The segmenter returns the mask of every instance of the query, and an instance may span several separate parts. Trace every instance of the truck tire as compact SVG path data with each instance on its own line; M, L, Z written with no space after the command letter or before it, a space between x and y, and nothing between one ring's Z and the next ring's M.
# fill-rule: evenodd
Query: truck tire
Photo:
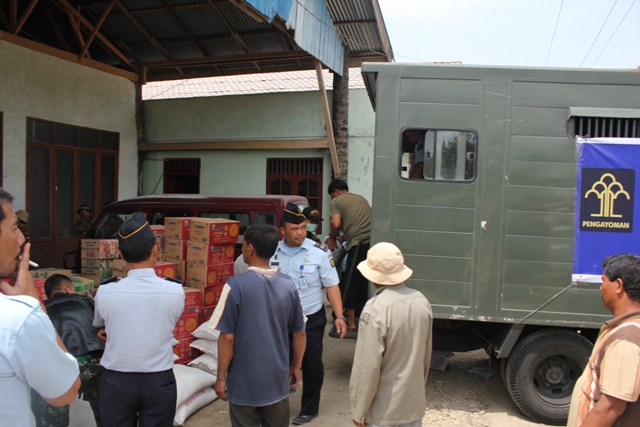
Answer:
M524 414L537 422L556 425L565 425L568 415L572 391L575 384L587 363L593 346L591 342L577 333L567 330L543 329L529 335L516 345L508 360L506 368L506 384L513 401Z

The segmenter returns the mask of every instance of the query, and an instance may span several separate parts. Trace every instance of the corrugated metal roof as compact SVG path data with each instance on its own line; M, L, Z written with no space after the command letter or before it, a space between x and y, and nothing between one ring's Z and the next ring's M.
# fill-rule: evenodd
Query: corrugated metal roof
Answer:
M390 47L376 0L119 0L115 5L109 0L57 0L36 3L18 36L77 54L82 51L84 42L76 37L69 20L69 13L82 15L81 31L85 36L90 33L107 7L111 6L98 34L88 49L91 59L132 72L131 77L146 69L146 79L170 79L202 76L206 74L245 73L306 69L314 69L314 57L325 65L341 73L344 53L343 42L349 45L351 64L364 60L390 60ZM15 9L10 7L12 0L0 0L0 9L17 14L10 19L0 20L0 30L12 32L8 26L23 16L31 2L17 0ZM47 16L51 13L62 35L58 36Z
M275 93L319 91L316 71L305 71L272 73L252 74L231 76L187 79L157 82L151 82L144 85L142 94L143 100L152 100L220 96ZM365 87L360 68L349 68L349 89L364 89ZM328 70L323 70L323 77L327 90L332 90L333 76Z

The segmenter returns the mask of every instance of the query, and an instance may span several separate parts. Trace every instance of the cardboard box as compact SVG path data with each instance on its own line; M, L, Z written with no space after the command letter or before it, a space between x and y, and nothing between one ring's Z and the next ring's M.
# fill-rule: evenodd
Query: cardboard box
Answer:
M112 277L112 270L103 270L99 268L87 267L82 267L81 272L81 277L89 279L98 284L104 280Z
M34 279L34 285L36 289L38 292L38 297L41 303L47 300L47 297L45 293L44 287L46 280L45 278L40 278L38 279Z
M198 327L199 323L199 312L189 312L187 313L183 313L180 317L173 332L174 338L178 339L186 338L190 337L192 332Z
M225 263L234 262L234 258L235 248L234 244L222 245L211 245L211 246L191 241L188 243L187 262L202 265L210 265L218 263Z
M118 243L117 239L81 239L81 258L103 259L118 258Z
M159 252L164 252L165 248L165 246L164 225L151 225L150 227L154 233L155 239L156 244L158 247Z
M200 289L186 287L184 288L185 294L185 305L183 315L189 313L198 313L201 311L203 300L203 295Z
M187 265L187 261L177 261L176 263L175 261L176 267L176 279L181 280L183 283L186 282Z
M193 217L165 217L165 224L164 235L165 239L189 240L190 236L190 231Z
M201 314L201 321L202 323L207 322L210 320L216 307L214 306L212 307L203 307Z
M178 356L178 359L173 363L178 364L185 364L193 360L203 354L198 350L190 347L190 344L196 340L196 338L192 336L186 338L180 339L178 343L173 348L174 354Z
M162 277L166 276L172 278L176 278L176 267L175 263L169 262L156 262L155 268L155 272L158 277Z
M55 274L62 274L67 276L73 273L69 269L47 268L41 268L37 270L31 270L30 273L34 279L45 279Z
M187 256L188 244L189 240L166 239L165 244L165 259L173 261L186 261Z
M115 260L110 260L110 266L112 270L112 277L114 276L123 278L127 277L128 269L126 262L122 259L113 259Z
M111 270L111 265L110 267L111 259L102 259L82 258L81 261L81 269L87 268L92 269Z
M76 293L81 293L95 290L99 286L96 286L94 280L84 277L76 275L72 275L68 277L74 285Z
M209 245L215 245L233 243L238 242L240 227L240 222L226 219L214 218L198 218L193 220L191 228L190 240L195 242L202 243Z
M234 262L208 265L202 265L189 262L187 265L187 278L186 282L191 286L195 288L205 288L220 285L224 285L230 277L234 276Z
M216 286L212 287L201 289L202 297L202 310L204 313L204 309L212 310L216 307L220 299L221 294L224 286Z
M157 261L161 262L165 262L166 260L164 252L158 252L157 257Z

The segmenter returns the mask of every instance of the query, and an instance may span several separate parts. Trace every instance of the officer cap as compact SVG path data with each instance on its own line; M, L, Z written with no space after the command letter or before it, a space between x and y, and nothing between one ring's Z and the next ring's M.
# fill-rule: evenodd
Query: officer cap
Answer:
M134 251L142 247L150 241L154 240L154 234L143 214L138 212L122 224L118 233L118 241L120 249L129 252Z
M323 219L319 213L319 212L315 207L309 206L310 207L306 207L303 211L303 213L307 219L314 221L323 220Z
M293 203L288 203L286 206L282 215L282 221L293 224L297 225L302 223L306 221L306 218L297 205Z

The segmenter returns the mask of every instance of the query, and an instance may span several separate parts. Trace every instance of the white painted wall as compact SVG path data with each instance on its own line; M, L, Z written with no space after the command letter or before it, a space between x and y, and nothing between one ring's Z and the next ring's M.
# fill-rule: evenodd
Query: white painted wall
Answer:
M185 142L266 139L326 138L320 95L316 92L293 92L287 93L144 101L145 130L148 142ZM266 194L266 159L270 157L324 157L323 204L322 211L328 215L330 198L326 191L331 178L331 159L328 149L297 149L293 146L285 150L222 150L200 151L161 151L149 153L143 164L143 194L150 194L155 189L154 194L162 194L162 158L201 157L201 179L200 188L202 194ZM351 191L362 195L371 201L372 191L373 140L375 120L374 113L365 90L350 90L349 121L349 185Z
M116 132L120 133L119 177L118 195L120 199L135 196L137 191L137 139L135 121L135 86L129 80L27 49L4 41L0 41L0 111L4 113L4 128L3 143L4 147L3 182L4 188L15 196L14 209L26 208L26 122L28 117Z

